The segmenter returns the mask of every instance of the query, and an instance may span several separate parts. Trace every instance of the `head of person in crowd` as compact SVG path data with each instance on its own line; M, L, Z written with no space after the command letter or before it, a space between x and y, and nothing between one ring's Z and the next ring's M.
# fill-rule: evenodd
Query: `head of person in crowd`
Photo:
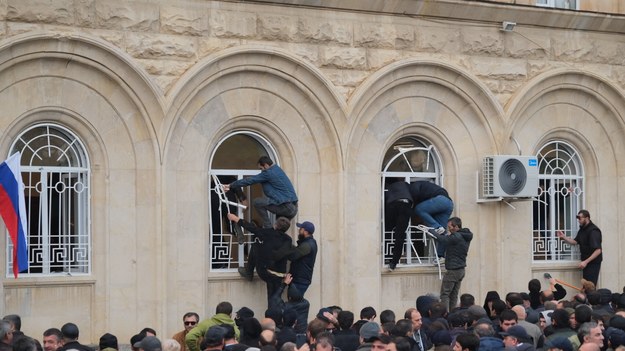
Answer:
M505 309L507 310L502 311L499 317L500 324L500 328L502 332L507 332L510 327L517 325L518 321L518 319L517 315L514 311L510 309Z
M139 350L148 351L162 351L162 346L160 340L155 336L150 335L146 335L142 340L134 344L133 346Z
M540 293L542 288L541 283L539 279L533 278L535 279L531 279L528 283L528 291L531 293L538 294Z
M30 337L26 336L23 336L18 339L13 343L12 350L15 351L37 351L38 349L38 342L34 339Z
M436 297L431 294L425 294L427 295L422 295L417 298L416 301L416 310L420 313L422 317L426 317L429 315L429 311L432 304L436 302L439 302L440 299ZM411 318L405 317L403 317L409 319Z
M265 312L265 318L261 320L261 326L263 326L263 329L272 329L275 331L276 328L281 328L282 314L283 312L281 308L272 307L274 308L268 308ZM267 319L271 319L271 322L268 320Z
M118 340L116 336L109 333L105 333L100 337L99 342L99 350L117 350L119 349L118 344Z
M134 346L134 345L141 341L145 336L145 335L140 334L136 334L131 337L130 342L131 349L134 351L136 351L139 349Z
M322 333L326 331L326 327L328 323L321 320L317 318L316 318L311 321L308 324L306 332L307 340L309 345L311 345L315 344L317 337Z
M3 317L3 320L5 320L9 322L11 327L11 331L13 332L17 331L21 331L21 318L19 315L15 314L10 314Z
M551 326L551 316L553 312L552 310L544 310L546 311L541 311L539 314L539 325L540 328L543 333L545 328Z
M392 336L387 346L387 351L411 351L411 345L407 337L397 336Z
M339 312L337 318L340 330L346 330L350 329L354 322L354 316L353 312L346 310L342 310L344 311Z
M360 319L363 320L374 321L377 315L377 314L376 310L373 307L369 306L364 308L360 311Z
M500 296L497 291L488 291L485 298L484 302L483 307L488 314L489 317L494 316L493 311L492 304L494 300L500 300Z
M577 335L579 340L582 344L587 343L592 343L597 344L600 348L604 346L604 336L601 329L597 323L593 322L586 322L581 325L578 330Z
M514 306L519 305L523 305L523 300L519 292L510 292L506 294L506 303L508 307L508 308L512 308Z
M374 338L378 338L381 333L382 335L382 330L379 324L371 321L363 324L359 331L360 339L361 344L373 342Z
M181 346L179 342L173 339L164 339L162 343L162 347L163 351L179 351L181 350Z
M43 347L44 351L56 351L63 346L63 336L61 331L57 328L50 328L45 330L43 334Z
M423 324L423 321L421 313L416 309L414 308L409 308L405 313L404 318L410 320L412 324L412 331L414 332L420 330Z
M431 320L434 320L438 318L446 318L447 316L448 310L447 312L447 307L444 303L440 302L435 302L430 305L429 313L428 315Z
M399 337L408 337L412 335L413 333L412 324L411 320L407 319L401 319L396 322L395 326L391 331L390 335L392 336Z
M443 330L439 330L433 333L432 332L431 339L432 343L435 347L442 346L447 346L451 345L452 341L452 337L449 331L444 329Z
M573 351L573 347L571 343L568 338L564 337L557 337L547 341L546 342L544 346L544 350L549 351Z
M205 334L204 338L201 343L200 347L202 351L215 350L222 350L224 346L224 343L226 331L223 327L216 325L209 328Z
M463 293L460 297L460 307L463 308L468 308L475 305L475 297L472 295L468 293Z
M516 349L519 344L531 342L531 338L523 326L516 325L509 328L506 332L502 332L503 340L505 347L509 349Z
M283 311L282 318L282 323L283 328L293 328L297 322L297 313L294 309L290 308L288 308Z
M584 323L592 321L592 319L593 309L586 305L578 305L575 309L575 320L578 326Z
M139 334L142 334L148 336L156 336L156 332L153 328L149 327L146 327L142 329Z
M268 329L266 329L261 332L259 340L259 343L261 347L267 345L271 345L276 346L277 344L276 334L274 330Z
M323 331L325 332L322 332L318 335L317 336L315 340L315 350L318 351L333 351L335 342L335 339L332 333L327 331Z
M495 331L492 324L489 320L485 319L480 319L476 324L474 328L474 332L479 338L488 337L494 337L495 335Z
M554 327L554 329L563 329L570 328L569 321L569 314L566 310L562 309L558 309L554 310L551 316L551 322Z
M1 320L0 323L0 342L6 345L11 345L11 344L13 340L13 333L11 329L11 326L9 322L5 320Z
M233 311L233 307L231 303L227 301L223 301L219 303L218 303L216 307L215 313L218 314L223 314L229 316L231 316Z
M625 331L613 327L609 327L605 332L604 346L605 346L613 350L620 346L625 346Z
M478 336L474 334L470 333L464 333L457 336L453 347L453 351L477 351L480 344L480 340Z
M251 347L259 347L259 341L260 335L262 331L262 327L260 323L256 318L252 317L244 320L242 326L242 333L240 336L240 343L247 345Z
M447 319L448 323L449 321L449 326L453 329L467 329L468 325L469 313L463 310L462 310L450 313Z
M255 317L254 316L254 311L247 307L242 307L237 311L234 319L235 323L238 327L241 327L244 320Z
M199 322L200 318L199 316L200 315L195 312L188 312L183 315L183 324L184 328L187 332L194 328Z
M275 332L276 330L276 323L273 318L265 317L260 322L262 330L270 330Z
M79 329L77 325L73 323L67 323L62 326L61 330L63 337L64 343L65 343L78 340L79 336Z
M391 310L390 310L386 309L388 310L383 310L380 314L380 323L383 324L390 322L395 322L395 313Z
M279 351L297 351L297 345L293 342L285 342L282 346Z
M500 314L505 310L508 308L506 302L502 300L497 299L492 301L491 315L490 317L495 319L499 319Z

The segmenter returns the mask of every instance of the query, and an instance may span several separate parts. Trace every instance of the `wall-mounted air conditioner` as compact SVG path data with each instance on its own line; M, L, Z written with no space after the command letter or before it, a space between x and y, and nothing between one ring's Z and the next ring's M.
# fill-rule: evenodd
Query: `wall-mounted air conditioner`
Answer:
M508 197L515 198L534 197L538 195L538 161L536 156L520 156L498 155L496 156L488 156L483 159L482 180L482 195L485 197Z

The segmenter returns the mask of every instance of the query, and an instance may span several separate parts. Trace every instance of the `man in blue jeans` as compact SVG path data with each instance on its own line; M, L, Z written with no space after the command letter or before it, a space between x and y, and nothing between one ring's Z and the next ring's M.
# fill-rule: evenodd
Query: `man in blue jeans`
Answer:
M298 199L293 186L291 182L282 169L277 165L267 156L262 156L258 161L258 165L261 170L259 174L239 180L223 186L225 191L239 188L259 183L261 184L265 196L253 199L253 205L261 218L263 228L272 228L273 224L270 219L269 212L273 213L278 217L285 217L290 220L297 214L298 208Z
M421 218L426 226L433 228L430 234L444 234L446 231L447 223L453 211L453 202L449 196L447 191L443 188L430 181L416 181L409 184L410 191L414 205L414 213ZM445 246L442 242L437 245L437 255L439 259L445 257Z

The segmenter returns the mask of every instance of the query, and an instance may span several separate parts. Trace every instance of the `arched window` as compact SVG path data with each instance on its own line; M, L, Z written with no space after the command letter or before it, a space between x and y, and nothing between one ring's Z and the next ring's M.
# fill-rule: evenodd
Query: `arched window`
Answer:
M228 184L236 180L251 176L259 173L258 161L261 156L269 156L275 163L279 164L274 149L266 139L256 133L243 131L230 134L223 139L216 148L211 160L209 173L210 181L210 238L209 238L211 270L226 271L232 271L245 265L252 242L250 233L244 233L239 242L235 229L226 217L228 212L234 213L248 221L255 222L261 227L257 212L252 207L252 199L263 195L260 184L242 188L240 193L230 192L220 195L219 184ZM229 203L223 202L225 198ZM241 204L245 206L236 205Z
M402 243L396 243L392 229L386 224L387 215L385 210L384 195L386 187L392 182L401 179L409 183L418 180L428 180L440 185L442 178L439 158L434 148L430 143L414 137L405 137L396 141L386 152L383 163L381 184L382 192L382 214L381 218L382 224L382 249L383 265L387 264L392 255L395 245L404 245L403 253L398 265L411 265L431 264L436 256L431 242L423 232L413 226L421 222L415 215L412 219L406 234L406 240Z
M550 261L573 260L579 258L579 251L577 247L572 247L564 241L557 238L556 232L562 230L568 237L575 237L578 227L576 219L577 212L583 208L584 186L584 174L582 164L578 154L572 146L562 141L552 141L543 146L538 153L539 171L539 181L540 193L533 205L533 261Z
M91 270L90 195L90 166L86 149L74 133L62 126L49 123L33 125L21 133L12 144L9 154L21 151L21 166L25 192L26 209L28 220L29 269L20 276L66 274L89 274ZM12 245L7 236L7 276L12 270Z

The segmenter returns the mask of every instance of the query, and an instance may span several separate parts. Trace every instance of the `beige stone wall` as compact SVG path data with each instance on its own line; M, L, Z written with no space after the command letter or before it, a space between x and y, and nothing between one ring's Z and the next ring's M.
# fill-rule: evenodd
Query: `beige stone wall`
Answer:
M37 1L0 0L0 151L6 154L13 139L27 124L47 120L66 124L86 142L92 163L92 203L93 275L86 277L3 279L3 312L23 315L25 333L38 337L45 328L74 320L82 328L81 340L94 342L107 330L125 340L145 326L155 327L163 337L180 330L180 316L191 309L208 318L218 301L231 300L236 308L249 305L262 315L266 298L261 282L245 283L235 275L208 271L208 164L218 142L228 133L241 129L258 131L274 145L301 198L298 219L311 220L319 227L320 250L314 281L307 295L312 304L311 317L320 306L337 304L356 312L368 304L379 310L391 308L399 315L421 294L440 289L436 271L432 267L406 268L390 274L383 272L380 255L380 169L385 150L402 135L418 135L433 143L441 155L445 184L455 201L455 211L477 235L471 249L463 292L473 292L479 301L488 290L525 290L528 279L555 271L568 281L580 279L574 265L531 265L531 206L530 202L476 204L476 185L482 157L493 154L517 154L516 139L525 155L535 153L544 142L557 138L575 146L584 160L587 207L604 232L605 258L600 284L616 291L623 287L620 229L623 165L618 155L625 151L622 139L625 105L625 39L596 14L563 14L553 17L539 8L533 17L526 17L527 8L459 1L421 2L398 1L396 8L342 9L292 6L212 1ZM513 32L501 32L498 15L519 21ZM570 30L558 24L569 19L582 22L591 29ZM460 10L444 18L451 5ZM492 19L479 20L486 12Z

